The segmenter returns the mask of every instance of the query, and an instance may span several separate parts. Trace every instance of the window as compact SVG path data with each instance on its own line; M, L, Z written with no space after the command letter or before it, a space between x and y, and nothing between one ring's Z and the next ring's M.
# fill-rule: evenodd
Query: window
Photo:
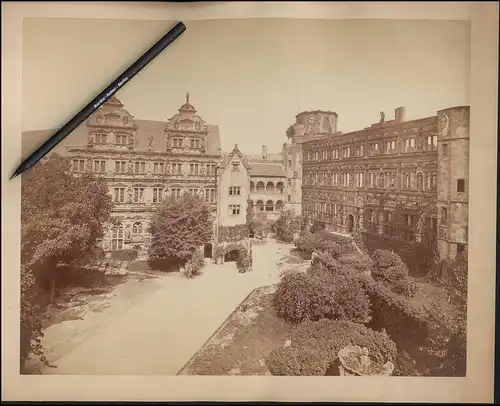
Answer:
M448 219L447 209L446 207L442 207L441 212L441 224L443 225L447 225Z
M229 215L232 216L236 216L240 214L240 205L229 205Z
M75 159L74 161L73 159L72 170L74 172L84 172L85 170L85 162L86 161L82 160Z
M459 254L465 251L465 245L463 244L458 243L457 246L457 254Z
M182 173L182 164L180 163L173 163L172 166L172 173L174 174L181 175Z
M442 156L446 157L447 155L448 157L448 145L446 144L442 144Z
M106 169L106 161L102 160L98 160L94 161L94 172L99 173L104 173Z
M94 134L95 142L97 144L106 144L107 138L106 134Z
M116 134L115 137L115 144L118 145L126 145L127 143L127 137L126 135Z
M205 189L205 202L210 203L214 203L215 201L215 189L213 188L209 188Z
M190 143L191 148L199 148L200 146L200 140L198 139L192 139L191 138Z
M457 179L457 192L465 192L465 180L463 179Z
M323 150L322 153L322 159L324 160L328 159L328 152L327 150Z
M142 234L143 230L143 228L142 223L138 222L137 222L133 224L133 234Z
M181 197L182 193L182 189L180 188L172 188L171 191L171 196L175 198L177 198Z
M123 249L124 228L122 224L121 224L114 226L112 230L112 250L119 250Z
M181 138L173 138L172 143L174 148L179 148L183 146L183 139Z
M240 164L238 163L233 163L232 166L232 171L235 172L239 172L239 170Z
M126 161L115 161L115 173L126 173Z
M437 135L427 136L427 146L426 144L427 150L433 150L437 148Z
M118 203L123 203L125 200L125 188L114 188L114 201Z
M153 188L153 195L152 202L154 203L158 203L162 201L163 199L163 188Z
M274 204L272 200L268 200L266 203L265 211L274 211Z
M234 187L229 187L229 195L231 196L240 195L241 193L241 189L240 187L232 186Z
M191 163L190 166L190 175L198 175L199 173L200 164L198 163Z
M145 189L141 187L137 187L133 189L134 194L133 197L133 201L137 203L138 202L142 202L144 198L144 191Z
M287 201L290 202L291 200L291 195L287 195Z
M386 151L386 153L393 153L396 149L396 141L392 140L394 141L387 141L385 145Z
M162 162L155 162L153 165L153 173L156 174L160 174L164 173L165 164Z
M332 151L332 159L337 159L339 158L338 153L338 148L333 148Z
M192 196L193 196L193 197L197 195L198 191L198 189L193 188L189 188L191 189L188 189L188 193Z
M146 162L135 162L135 167L134 167L136 175L137 174L144 174L146 171Z
M206 166L206 170L207 174L211 175L215 175L216 165L217 164L207 164Z

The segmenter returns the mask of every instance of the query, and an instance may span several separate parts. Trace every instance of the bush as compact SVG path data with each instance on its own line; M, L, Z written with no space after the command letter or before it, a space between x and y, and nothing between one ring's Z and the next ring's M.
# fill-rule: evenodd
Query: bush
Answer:
M123 249L125 250L121 250L113 251L111 253L111 258L113 259L117 259L123 261L133 261L137 259L138 255L138 251L134 249Z
M386 285L391 288L393 292L407 296L414 296L416 292L417 288L416 284L413 278L409 276L408 268L401 259L401 257L392 251L386 250L378 250L373 253L372 257L374 261L375 267L372 273L372 277L377 281L383 282Z
M292 211L286 209L280 216L276 222L272 226L273 231L276 235L277 239L284 242L289 243L293 242L294 238L294 234L300 232L300 217L296 216Z
M327 367L331 367L338 358L338 352L343 348L350 345L357 345L368 348L370 358L375 362L383 364L389 361L394 362L397 355L396 345L387 334L380 332L374 331L362 325L349 321L336 321L324 319L315 322L307 321L300 325L297 331L291 339L292 346L296 351L305 353L305 352L314 354L326 362Z
M325 230L326 226L325 223L315 220L313 224L310 229L310 232L314 234L316 232Z
M306 259L310 259L313 252L316 250L319 239L317 234L306 233L300 237L295 241L295 245L304 257Z
M374 281L367 278L359 278L370 298L372 313L372 319L369 325L370 327L378 330L385 329L399 347L407 349L425 345L429 335L429 323L428 319L424 313L412 307L408 299L393 292L381 282Z
M279 376L323 376L326 374L327 366L326 360L314 352L310 351L301 351L291 347L283 348L281 347L271 352L265 360L267 366L272 375Z
M370 306L369 299L359 281L343 274L334 274L321 267L316 272L311 270L307 273L291 273L284 276L279 284L274 297L274 305L278 315L288 321L296 323L305 320L317 320L324 318L339 320L350 320L366 324L370 319ZM322 268L326 273L321 273Z
M202 254L199 250L195 250L192 255L190 259L186 262L183 274L185 277L190 279L195 277L201 275L201 271L204 266L204 258Z
M353 268L361 272L369 272L373 269L374 264L370 257L366 255L352 254L347 254L349 255L341 256L339 259L340 264L344 265L344 266Z

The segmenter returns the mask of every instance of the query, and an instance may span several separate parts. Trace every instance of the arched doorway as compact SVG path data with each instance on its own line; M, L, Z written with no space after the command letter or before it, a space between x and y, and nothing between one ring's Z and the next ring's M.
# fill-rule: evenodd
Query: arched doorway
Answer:
M352 214L349 214L347 217L347 232L350 233L353 231L354 223L354 218Z
M238 258L239 253L237 249L233 249L225 254L224 257L224 262L235 262L239 259Z
M213 248L211 243L208 243L204 245L204 258L212 258L212 248Z

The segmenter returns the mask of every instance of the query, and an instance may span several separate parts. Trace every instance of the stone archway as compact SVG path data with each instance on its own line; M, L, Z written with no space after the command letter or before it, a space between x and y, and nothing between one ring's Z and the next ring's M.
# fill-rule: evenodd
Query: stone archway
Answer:
M353 231L354 225L354 218L352 214L349 214L348 213L346 221L347 220L346 228L348 233L350 233Z

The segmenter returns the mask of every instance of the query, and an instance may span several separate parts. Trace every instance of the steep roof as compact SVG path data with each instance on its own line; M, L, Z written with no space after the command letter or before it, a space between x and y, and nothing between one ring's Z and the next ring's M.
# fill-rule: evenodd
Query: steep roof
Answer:
M250 163L250 175L255 177L259 176L266 177L285 177L285 173L282 164L264 163Z
M135 120L137 127L135 151L148 151L149 137L153 136L153 151L165 151L165 138L164 129L165 123L160 121L144 120ZM87 138L88 130L85 124L82 124L55 147L54 151L62 155L67 155L67 147L85 147L87 144ZM56 130L36 130L23 132L22 137L22 147L23 155L31 152L49 137L54 134ZM219 128L217 125L208 125L208 133L206 146L208 155L221 155Z

